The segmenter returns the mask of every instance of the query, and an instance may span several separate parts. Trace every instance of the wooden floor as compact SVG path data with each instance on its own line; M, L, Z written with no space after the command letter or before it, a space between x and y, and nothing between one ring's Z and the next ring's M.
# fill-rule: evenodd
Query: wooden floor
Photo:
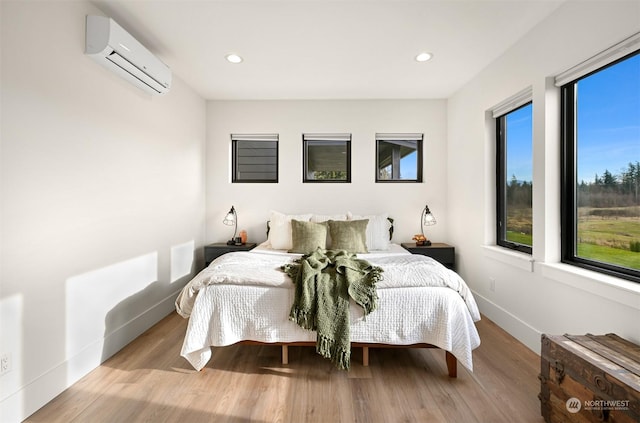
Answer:
M289 347L289 365L280 365L280 348L268 346L233 346L215 349L211 360L202 372L195 372L179 354L187 323L174 312L29 418L27 422L178 422L182 423L203 422L463 422L541 422L538 395L539 357L486 318L476 324L483 344L474 353L474 372L470 373L459 364L457 380L448 378L443 351L419 349L370 349L370 367L362 367L360 349L353 352L351 372L338 371L326 360L315 354L313 347Z

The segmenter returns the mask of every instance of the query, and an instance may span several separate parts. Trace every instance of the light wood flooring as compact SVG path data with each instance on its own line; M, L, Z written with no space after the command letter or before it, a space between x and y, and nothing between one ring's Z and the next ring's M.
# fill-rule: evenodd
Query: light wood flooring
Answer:
M474 352L474 373L459 365L457 379L448 378L443 350L423 349L370 349L370 367L362 367L360 350L353 351L351 370L347 372L337 370L326 360L316 354L313 347L289 347L289 365L280 364L280 348L276 346L233 346L214 349L213 358L202 372L195 372L179 354L187 322L174 312L30 417L27 422L180 422L270 422L437 422L484 423L541 422L538 392L539 357L486 318L477 323L482 343Z

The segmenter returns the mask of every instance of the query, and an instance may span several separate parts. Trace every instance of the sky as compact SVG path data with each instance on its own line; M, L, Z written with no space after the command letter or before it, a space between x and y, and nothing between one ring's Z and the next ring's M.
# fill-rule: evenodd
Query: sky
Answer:
M417 179L417 152L414 151L400 160L400 166L401 170L400 171L402 179Z
M629 162L640 161L640 53L581 80L577 83L577 110L578 118L577 131L578 141L577 164L578 181L593 182L596 174L601 177L605 170L609 170L614 176L620 174L622 169L628 168Z
M594 182L596 173L600 178L606 169L615 176L627 169L629 163L640 162L640 53L632 57L582 79L578 82L576 103L578 119L577 126L578 147L577 156L577 182ZM514 174L519 181L532 181L532 105L530 104L507 114L507 184Z
M506 182L509 183L514 175L518 181L523 181L532 182L532 168L533 164L532 155L532 104L527 105L509 113L506 118L507 150L507 175Z

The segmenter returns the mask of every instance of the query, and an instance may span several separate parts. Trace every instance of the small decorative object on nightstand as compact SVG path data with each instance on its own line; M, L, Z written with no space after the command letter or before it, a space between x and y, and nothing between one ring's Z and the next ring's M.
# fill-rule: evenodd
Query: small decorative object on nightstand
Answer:
M450 269L455 270L455 247L444 243L431 243L431 245L420 246L415 243L402 243L401 246L413 254L418 254L431 257Z
M415 243L416 246L427 246L431 245L431 241L427 240L427 239L424 234L417 234L411 239L416 242Z
M248 251L256 247L256 243L248 243L241 245L229 245L225 243L214 243L205 246L205 262L208 267L210 263L218 257L222 255L230 252L241 251Z

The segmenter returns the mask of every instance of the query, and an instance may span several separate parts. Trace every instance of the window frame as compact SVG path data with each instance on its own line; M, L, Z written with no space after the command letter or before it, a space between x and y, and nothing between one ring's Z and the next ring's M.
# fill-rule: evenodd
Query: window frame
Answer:
M533 100L529 99L525 102L519 101L507 110L502 109L499 115L495 116L496 142L496 217L496 244L502 247L521 252L529 255L533 255L533 246L517 243L506 239L506 213L507 209L506 198L507 176L506 137L506 117L511 113L533 104ZM532 122L533 120L533 107L532 109ZM533 162L533 153L531 158Z
M560 189L561 227L561 262L570 265L635 282L640 283L640 271L608 263L577 256L577 225L578 221L577 192L577 166L576 111L576 85L579 81L619 63L636 55L640 55L640 48L630 53L578 76L569 81L563 81L560 86L561 122L561 185Z
M232 183L278 183L279 179L279 134L231 134L232 147ZM238 177L238 143L241 142L275 142L275 178L269 179L243 178Z
M347 134L303 134L302 138L303 142L303 183L351 183L351 133ZM317 141L317 143L328 142L344 142L346 149L346 179L311 179L307 177L308 171L308 147Z
M376 143L376 156L375 183L423 183L423 156L424 134L407 133L405 134L377 134L375 139ZM390 142L393 141L416 141L416 178L410 179L380 179L380 163L379 158L380 142Z

